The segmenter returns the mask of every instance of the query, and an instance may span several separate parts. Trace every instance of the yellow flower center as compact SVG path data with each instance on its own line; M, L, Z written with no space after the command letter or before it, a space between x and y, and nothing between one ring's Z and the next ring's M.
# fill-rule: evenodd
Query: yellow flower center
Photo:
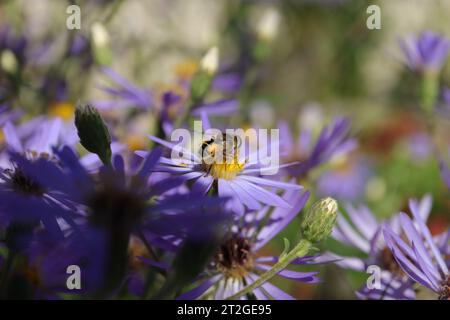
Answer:
M68 121L72 120L74 116L75 108L74 104L70 102L65 101L63 102L58 102L54 103L50 106L49 115L62 118L64 121Z
M125 142L129 149L133 151L138 150L146 149L147 145L146 143L146 139L141 136L135 135L130 135L125 138Z
M244 166L244 163L239 163L237 160L232 163L214 163L208 166L208 164L206 170L209 170L210 175L215 179L220 179L231 180L235 178L242 170Z
M176 65L175 69L175 73L177 77L183 80L187 80L191 78L197 71L199 67L199 62L196 60L186 60Z

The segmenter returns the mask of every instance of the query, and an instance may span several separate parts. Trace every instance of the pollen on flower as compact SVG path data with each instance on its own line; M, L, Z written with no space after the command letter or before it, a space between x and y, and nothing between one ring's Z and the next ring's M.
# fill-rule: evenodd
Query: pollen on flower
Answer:
M235 178L242 170L245 164L237 162L229 163L216 163L212 164L209 170L210 175L215 179L220 179L231 180Z
M130 135L125 138L125 142L129 149L134 151L137 150L141 150L145 148L146 146L146 139L141 136L131 134L133 135Z
M254 259L252 255L250 241L246 238L236 235L231 237L221 245L219 251L215 257L215 264L218 270L228 278L233 278L240 279L247 275L252 270L254 262Z
M239 160L239 154L238 147L235 140L233 141L233 145L228 145L226 136L223 142L220 137L216 137L216 138L203 143L201 152L203 169L215 179L233 180L243 169L246 163Z
M63 102L58 102L51 104L49 112L49 115L62 118L64 121L68 121L72 120L74 116L75 108L74 104L65 101Z
M439 294L439 300L450 300L450 275L447 275L441 286L441 288Z

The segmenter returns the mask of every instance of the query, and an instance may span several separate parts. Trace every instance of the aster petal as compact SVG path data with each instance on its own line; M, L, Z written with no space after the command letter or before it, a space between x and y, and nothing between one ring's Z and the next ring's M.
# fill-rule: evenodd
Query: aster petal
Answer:
M316 283L320 282L320 279L315 276L319 273L317 272L303 272L295 271L284 269L276 274L285 278L299 281L307 283ZM255 267L261 270L266 271L271 270L272 266L261 264L256 264Z
M433 290L432 285L428 280L426 276L414 265L411 262L402 252L401 250L397 248L396 244L400 242L396 242L390 237L395 234L389 230L389 227L385 227L383 231L384 237L387 245L393 254L397 262L402 268L405 273L407 273L410 278L419 283Z
M220 197L228 198L229 196L230 200L226 205L226 208L236 213L240 216L244 214L245 210L244 206L243 205L239 200L239 199L231 187L230 188L229 182L223 179L218 179L218 192Z
M369 243L353 230L353 229L345 219L342 215L339 215L337 219L337 223L336 228L338 228L342 231L342 235L347 239L347 241L364 252L368 252L370 251L370 247Z
M17 152L22 153L24 152L22 144L19 138L15 127L9 122L8 122L4 125L3 129L5 140L8 146L13 150Z
M416 222L419 226L420 230L425 238L436 260L444 274L449 274L449 270L432 238L431 234L424 221L419 214L420 210L419 208L418 210L416 203L413 202L415 201L411 201L410 204L411 210Z
M195 181L192 187L192 191L195 193L198 193L202 195L206 195L210 189L212 185L214 180L212 177L208 176L200 175ZM186 174L182 176L185 177L189 174Z
M351 220L354 224L360 231L364 237L368 240L372 239L375 233L377 228L377 224L374 218L366 210L362 209L357 210L351 205L347 204L345 207L349 216ZM366 213L365 215L361 214L364 210ZM367 221L367 217L371 217Z
M290 208L292 206L279 196L274 193L272 193L255 184L248 182L243 179L237 179L233 180L241 185L240 186L244 188L257 200L265 204L282 207L286 208ZM221 180L223 179L219 179L219 181Z
M292 203L293 205L292 209L287 210L283 208L277 207L273 211L271 216L275 219L280 218L278 222L268 225L264 226L260 231L257 236L257 240L255 244L255 250L259 250L261 248L271 240L275 236L280 232L295 218L304 206L309 197L310 193L309 192L305 192L301 194L299 191L293 191L291 190L286 192L286 193L283 197L288 203Z
M414 242L413 241L412 246L412 247L416 255L416 259L415 259L419 265L421 270L425 275L427 278L430 285L432 286L434 291L438 293L440 286L440 278L436 278L435 274L432 272L436 271L434 270L427 265L421 256L419 252L418 252Z
M439 274L438 270L434 267L433 263L425 247L422 242L422 240L420 236L414 227L412 222L406 214L400 212L400 221L402 222L402 226L404 230L406 235L411 243L415 243L416 250L413 251L417 251L420 257L426 264L433 274L435 278L439 278ZM414 257L414 253L410 252L411 257Z
M272 297L277 300L295 300L295 298L283 291L277 287L268 282L266 282L260 287Z
M289 183L272 180L267 179L253 176L249 176L241 175L237 178L239 179L248 181L258 185L273 187L283 189L298 190L303 188L303 187L297 184L293 183Z

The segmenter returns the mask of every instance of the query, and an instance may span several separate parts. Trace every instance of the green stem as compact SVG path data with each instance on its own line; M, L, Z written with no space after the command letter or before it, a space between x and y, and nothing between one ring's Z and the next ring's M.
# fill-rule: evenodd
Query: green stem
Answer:
M302 239L289 253L284 256L280 257L279 261L269 270L263 274L255 281L250 285L233 295L227 298L226 300L234 300L244 295L248 294L265 283L277 274L288 266L294 259L305 256L309 252L312 247L312 243L306 239Z
M425 113L429 116L433 113L433 110L438 96L439 88L439 75L435 72L424 72L422 76L421 89L421 106Z

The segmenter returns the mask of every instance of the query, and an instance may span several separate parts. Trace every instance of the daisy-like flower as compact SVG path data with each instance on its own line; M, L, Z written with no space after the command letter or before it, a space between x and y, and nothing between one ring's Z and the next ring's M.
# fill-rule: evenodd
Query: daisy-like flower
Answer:
M182 146L168 142L153 136L148 136L154 141L174 151L182 151L184 160L181 164L179 159L173 159L165 157L161 157L161 164L157 169L162 172L167 172L178 175L193 183L193 190L202 194L207 194L212 189L221 197L231 198L227 205L228 209L240 215L244 214L246 208L250 210L259 210L265 205L279 206L285 208L290 208L290 204L275 192L266 188L272 188L280 190L297 190L303 187L292 183L281 182L258 176L262 171L271 169L262 167L262 160L259 155L267 155L260 150L245 155L241 153L243 145L233 147L229 146L228 149L233 149L232 154L228 154L224 159L205 161L206 154L204 150L212 150L208 144L211 140L203 140L198 152L193 152L189 149ZM211 128L208 118L203 113L202 121L203 131ZM137 155L146 156L146 151L136 151Z
M51 117L41 116L16 126L9 121L2 126L2 131L4 142L6 146L5 150L0 151L0 167L8 168L10 164L8 151L13 151L27 156L31 158L43 157L48 158L53 158L53 147L68 146L74 149L79 140L76 128L72 122L65 122L59 117ZM87 154L80 158L83 166L93 171L97 170L100 166L101 162L95 154ZM123 151L125 146L115 140L111 145L112 153L115 154Z
M309 196L309 193L289 190L283 196L285 201L293 204L292 209L278 208L272 210L268 205L259 211L247 214L247 220L242 220L236 224L225 238L208 270L201 276L196 286L177 298L189 300L201 298L226 299L257 280L259 274L271 269L271 265L279 260L279 256L265 256L258 252L291 222L303 208ZM295 299L269 282L266 282L252 292L255 298L264 300L271 299L288 300ZM302 272L284 269L277 275L285 278L306 283L318 283L317 272ZM292 265L307 265L327 262L326 258L322 256L307 256L293 260ZM267 225L262 222L269 217Z
M450 41L445 37L430 31L426 31L418 36L414 35L411 35L401 40L400 45L406 57L408 66L413 70L420 72L429 71L436 72L440 71L448 55L450 48Z
M449 245L450 231L446 231L442 236L437 237L433 237L423 218L419 213L419 208L420 204L411 199L410 204L413 219L404 213L400 213L401 232L393 230L388 224L383 227L383 233L387 244L399 266L408 277L417 283L422 285L433 291L440 300L450 300L450 274L448 266L445 260Z
M225 200L196 194L175 194L165 195L166 191L175 188L184 181L179 178L169 178L149 185L149 178L162 153L158 148L148 154L137 169L131 172L127 172L124 159L118 155L113 158L113 166L102 166L96 175L89 174L75 154L69 147L53 151L59 162L29 162L27 166L21 165L26 175L41 188L63 195L64 201L61 211L72 218L62 226L64 237L75 237L77 243L85 243L86 248L71 247L84 263L89 264L85 267L98 273L91 277L90 289L101 295L120 286L127 271L128 244L132 234L142 238L147 241L155 237L173 236L180 239L194 231L191 229L199 225L195 221L202 221L203 228L224 220L217 216L211 216L211 220L198 210L192 210L201 207L222 206ZM31 210L27 201L15 202L15 207ZM46 215L48 210L35 210Z
M356 248L366 255L364 258L352 257L343 257L337 264L344 268L362 272L366 272L367 268L372 265L378 266L381 269L380 288L370 288L366 285L356 292L357 296L362 299L414 299L415 295L412 286L412 282L407 278L395 259L388 247L382 232L382 225L389 225L392 230L399 232L401 223L401 218L397 215L383 222L378 222L370 209L365 206L361 206L357 208L347 204L346 210L350 219L347 221L342 214L338 217L336 226L333 231L332 237L344 244ZM410 211L419 216L426 222L431 209L432 199L430 196L426 196L419 202L410 202Z
M280 138L282 142L280 146L284 162L297 162L299 163L285 168L291 176L297 177L306 175L312 169L328 161L333 157L345 154L354 149L358 143L353 139L349 138L350 122L347 118L339 118L334 120L331 124L322 129L317 139L314 142L312 129L306 129L301 131L296 141L294 139L287 123L282 121L279 125L280 131Z
M48 187L35 178L34 174L38 172L43 175L47 175L47 179L50 179L52 172L50 168L54 165L51 160L45 157L39 157L30 159L18 153L10 153L9 160L12 167L4 169L0 173L0 225L10 231L12 235L10 245L19 251L27 247L34 229L38 227L42 224L52 238L56 240L60 240L64 238L60 224L63 220L67 224L73 224L73 217L62 208L69 205L67 197L52 188Z

